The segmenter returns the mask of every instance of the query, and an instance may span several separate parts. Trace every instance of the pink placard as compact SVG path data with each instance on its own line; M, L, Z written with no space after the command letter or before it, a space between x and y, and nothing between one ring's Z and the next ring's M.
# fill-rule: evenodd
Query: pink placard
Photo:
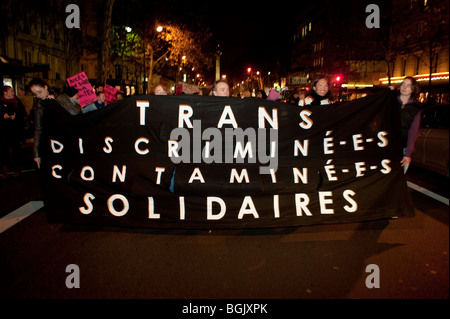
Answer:
M275 90L271 88L269 94L267 98L267 100L270 100L275 101L281 97L281 94L280 94Z
M118 91L117 89L107 84L104 86L105 100L106 104L108 104L112 103L116 101L116 99L115 95Z
M97 97L94 90L87 77L84 71L66 79L68 83L70 86L75 88L78 90L79 102L80 106L83 107L96 101L97 101Z

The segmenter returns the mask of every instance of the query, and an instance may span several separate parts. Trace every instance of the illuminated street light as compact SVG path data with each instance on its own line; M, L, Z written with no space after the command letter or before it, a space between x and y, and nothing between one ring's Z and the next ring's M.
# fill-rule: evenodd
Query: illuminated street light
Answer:
M162 32L163 31L163 27L162 26L158 26L156 29L157 32Z

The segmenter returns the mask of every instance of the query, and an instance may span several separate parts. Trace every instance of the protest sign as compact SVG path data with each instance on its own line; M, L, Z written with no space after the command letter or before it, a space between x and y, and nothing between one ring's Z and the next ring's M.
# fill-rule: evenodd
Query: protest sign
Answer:
M75 88L78 90L79 102L80 106L83 107L96 101L97 101L97 97L94 90L87 77L84 71L66 79L68 83L70 86Z
M107 84L104 86L105 100L106 104L110 104L116 101L116 96L115 96L118 91L117 89Z
M387 89L362 99L325 106L300 107L280 102L248 98L191 96L147 96L131 97L80 117L71 117L62 113L60 121L67 125L52 128L49 134L49 148L42 169L45 209L50 219L66 222L118 225L129 227L222 228L238 228L292 226L372 220L397 216L414 216L401 163L402 153L400 121L400 108L395 93Z

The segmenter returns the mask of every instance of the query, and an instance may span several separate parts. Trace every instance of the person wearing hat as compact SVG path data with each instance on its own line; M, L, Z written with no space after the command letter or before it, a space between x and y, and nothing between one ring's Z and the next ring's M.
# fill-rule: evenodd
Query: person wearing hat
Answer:
M78 102L78 90L73 87L68 86L63 92L63 93L57 96L56 99L71 115L77 115L81 114L81 107Z

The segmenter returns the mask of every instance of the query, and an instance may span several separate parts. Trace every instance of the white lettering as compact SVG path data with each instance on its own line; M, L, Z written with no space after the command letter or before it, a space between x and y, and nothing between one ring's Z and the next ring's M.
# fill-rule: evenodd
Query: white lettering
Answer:
M86 208L82 207L79 207L79 210L81 213L86 215L91 213L93 210L93 205L91 201L96 198L95 197L94 195L90 193L86 193L83 198L83 200L87 207Z
M226 212L226 206L224 201L219 197L207 197L207 220L217 220L222 219ZM218 203L220 207L220 212L217 214L213 214L213 210L212 207L213 203Z
M147 148L143 150L140 149L139 146L140 143L144 143L148 144L149 142L150 141L146 138L142 137L140 138L138 138L135 143L135 150L138 154L143 155L144 155L150 152L149 151L148 148Z
M145 122L146 117L145 116L146 112L146 108L150 107L149 106L149 101L136 101L136 105L139 109L140 107L139 119L140 117L140 122L139 122L141 126L144 126L146 121Z
M230 124L234 127L232 128L238 128L238 124L237 123L233 112L230 106L225 106L223 110L222 114L217 127L220 128L222 128L224 124Z
M259 218L259 216L257 212L253 202L250 196L245 196L244 200L242 204L239 212L238 219L242 219L245 214L252 214L255 218Z
M118 194L114 194L108 199L107 203L109 211L113 216L119 217L123 216L128 212L129 208L129 203L127 199L124 195ZM116 210L114 206L114 201L119 199L122 203L123 207L121 211Z
M178 128L184 128L183 123L187 123L186 124L188 128L192 128L193 126L191 120L190 122L190 118L193 114L193 110L191 106L187 105L179 105Z

